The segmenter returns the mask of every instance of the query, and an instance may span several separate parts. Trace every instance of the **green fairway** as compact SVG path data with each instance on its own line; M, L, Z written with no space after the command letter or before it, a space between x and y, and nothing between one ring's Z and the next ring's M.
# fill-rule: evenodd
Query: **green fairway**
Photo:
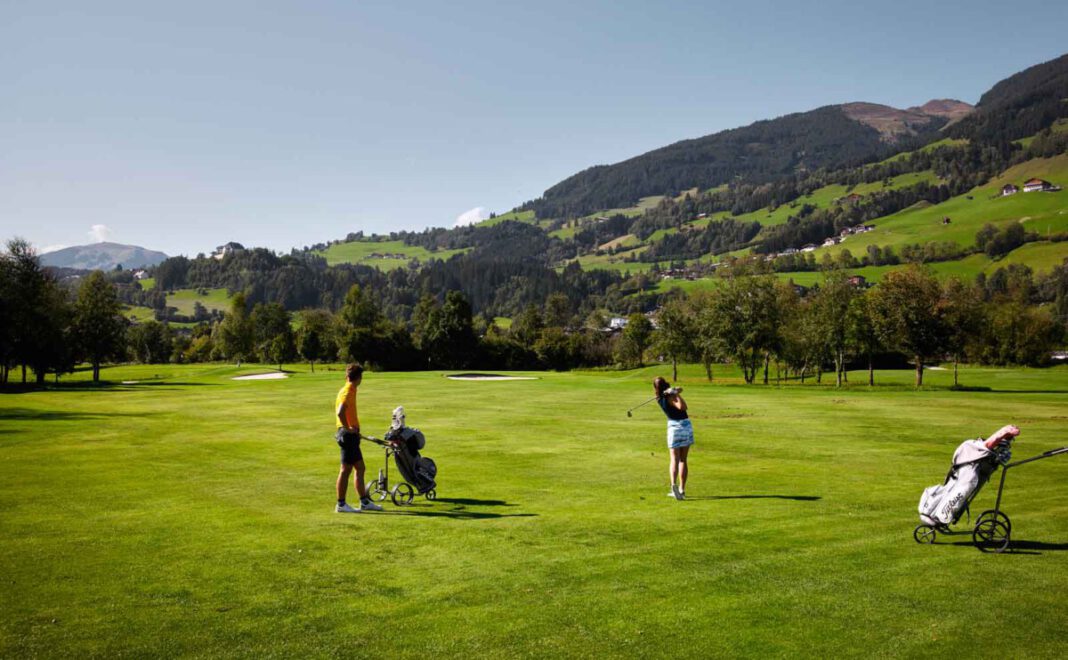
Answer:
M532 374L533 380L491 382L451 381L436 373L367 373L358 402L365 433L381 435L398 403L427 437L425 453L438 463L438 500L376 514L333 514L337 455L330 412L343 372L295 366L287 380L233 381L234 374L272 371L261 367L149 365L105 369L108 385L0 395L0 611L0 653L3 657L314 656L398 657L899 656L953 655L970 648L987 657L1059 657L1068 643L1064 595L1068 589L1068 461L1057 458L1013 470L1002 505L1012 518L1016 553L980 554L963 534L920 547L911 538L920 492L943 478L956 444L1014 421L1023 428L1017 459L1067 444L1068 366L1047 370L964 369L963 383L993 387L991 392L948 392L951 371L929 370L926 390L913 391L908 372L880 372L873 391L853 372L851 388L740 386L737 371L717 366L714 385L693 365L681 371L697 435L687 502L668 499L663 415L652 405L624 414L650 395L650 378L671 369ZM995 483L974 502L973 515L993 504ZM381 468L382 453L364 444L369 470Z
M456 254L464 252L464 250L440 250L432 252L420 246L410 246L399 240L393 241L374 241L361 240L334 244L319 254L326 258L328 265L349 264L358 264L376 267L386 270L407 266L412 258L425 261L431 258L445 260Z

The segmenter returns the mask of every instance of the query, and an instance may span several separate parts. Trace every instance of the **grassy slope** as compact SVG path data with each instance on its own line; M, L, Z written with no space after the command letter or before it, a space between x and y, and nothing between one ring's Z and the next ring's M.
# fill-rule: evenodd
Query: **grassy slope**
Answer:
M328 249L320 253L326 258L328 265L347 264L360 264L387 270L407 266L409 260L413 258L423 261L433 258L444 260L465 250L440 250L432 252L420 246L409 246L398 240L377 242L367 241L356 241L331 245ZM402 259L386 258L372 258L370 255L376 253L402 254L406 257Z
M215 309L226 312L229 308L230 298L226 289L222 288L208 289L206 295L199 294L196 289L179 289L167 295L167 306L177 308L179 314L192 317L197 300L209 310ZM154 313L150 308L141 306L127 306L123 313L126 317L139 322L154 319ZM176 327L190 327L195 324L171 323Z
M969 141L962 139L944 138L944 139L933 142L917 150L924 153L932 151L938 148L947 147L957 147L965 145ZM914 152L901 152L882 161L878 164L890 163L904 159Z
M434 373L368 374L359 398L366 432L381 433L398 402L429 438L426 451L439 465L439 501L374 515L341 516L331 513L336 454L329 413L341 372L297 373L287 381L231 382L232 367L153 366L106 369L105 379L144 381L136 385L0 396L0 570L6 583L0 594L0 656L244 656L516 657L771 656L868 657L879 648L900 656L944 655L975 647L988 657L1059 657L1068 641L1063 597L1068 585L1068 504L1061 458L1029 465L1008 482L1004 501L1021 553L981 555L960 535L923 547L911 541L920 490L941 480L956 443L1016 420L1023 426L1019 458L1062 445L1068 370L965 370L964 382L994 386L991 393L948 393L949 372L927 372L934 390L739 386L733 370L719 370L717 385L704 384L694 366L682 370L699 443L691 454L690 501L667 499L662 415L648 405L628 420L623 409L646 398L651 376L665 369L537 375L541 380L491 383L451 382ZM975 514L993 503L993 484L976 499ZM908 382L910 373L879 373L879 381ZM366 451L371 471L381 466L381 453ZM975 625L982 616L996 617L996 625Z
M927 181L934 181L936 177L929 171L901 175L892 179L889 186L883 186L882 182L858 185L852 188L842 185L834 185L821 188L795 202L773 209L765 209L734 217L742 221L759 221L762 225L771 226L784 223L790 215L796 214L803 204L810 204L819 208L826 208L836 199L851 192L864 195L880 190L896 189ZM613 257L599 257L592 255L580 257L579 262L586 268L605 268L629 272L647 271L652 264L635 264L621 262L621 254ZM715 214L689 223L692 227L701 228L706 227L710 222L732 217L726 212ZM641 247L647 247L669 234L678 233L676 228L657 230L645 241L641 243ZM554 231L558 237L565 238L575 233L573 229ZM731 254L738 256L748 253L748 248ZM627 245L633 245L635 241L624 238ZM682 288L701 287L689 283Z
M862 255L868 245L899 245L932 241L953 241L965 246L974 245L975 234L986 222L1001 226L1021 220L1030 230L1043 234L1068 230L1068 192L1048 193L1020 193L1007 197L996 197L1003 185L1010 182L1020 184L1030 177L1040 177L1061 185L1068 184L1068 154L1052 158L1032 160L1012 168L996 179L985 185L938 205L907 209L895 214L873 221L876 227L874 231L851 237L838 246L819 250L817 255L825 251L835 254L847 248L855 255ZM950 217L951 225L941 225L942 217Z
M832 185L819 188L808 195L773 209L768 208L734 217L738 220L747 222L758 221L764 226L773 226L785 223L789 217L798 213L802 206L807 204L820 208L828 208L836 199L851 193L866 195L876 191L900 189L921 183L933 183L938 179L931 170L905 174L892 178L889 186L884 186L882 182L862 184L850 188L844 185Z
M533 211L511 211L486 220L479 223L482 226L492 226L507 221L514 221L523 222L531 224L536 224L537 222Z
M193 315L195 303L199 301L208 310L216 309L222 311L227 311L230 305L228 291L222 287L215 289L207 289L207 295L201 295L194 289L185 289L177 290L167 296L167 305L178 309L179 313L185 315Z

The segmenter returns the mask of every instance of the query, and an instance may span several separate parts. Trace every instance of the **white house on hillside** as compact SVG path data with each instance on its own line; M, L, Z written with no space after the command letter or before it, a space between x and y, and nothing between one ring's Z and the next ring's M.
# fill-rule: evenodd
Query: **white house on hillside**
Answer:
M1024 192L1043 191L1051 190L1053 186L1050 182L1036 178L1032 178L1024 183L1023 190Z
M240 243L233 242L229 242L224 245L218 246L211 256L217 260L221 260L227 255L242 251L245 249Z

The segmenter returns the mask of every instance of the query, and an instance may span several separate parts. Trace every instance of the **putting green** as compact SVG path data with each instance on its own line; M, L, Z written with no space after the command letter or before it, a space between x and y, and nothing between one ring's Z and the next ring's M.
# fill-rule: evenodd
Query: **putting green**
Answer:
M741 385L735 371L719 367L712 385L690 364L681 373L697 436L688 502L668 499L663 415L651 404L626 417L625 410L651 396L650 378L671 369L520 374L537 380L455 381L436 373L367 374L358 401L365 434L381 435L394 405L402 404L439 468L438 500L376 514L333 514L337 453L330 410L343 372L292 366L285 380L235 381L232 377L266 371L263 367L152 365L104 369L105 387L87 387L83 371L61 389L0 395L0 656L379 656L383 657L908 656L956 654L966 647L981 656L1054 657L1064 655L1068 573L1068 460L1040 461L1010 473L1003 507L1012 518L1015 553L980 554L963 533L924 547L911 540L920 492L943 478L956 444L1014 421L1024 429L1015 451L1019 458L1067 444L1068 366L1047 370L963 369L962 381L990 392L948 392L952 371L929 371L925 391L913 391L910 372L879 372L873 391L853 372L851 387ZM993 504L994 483L974 502L973 515ZM380 448L364 446L371 472L382 466Z

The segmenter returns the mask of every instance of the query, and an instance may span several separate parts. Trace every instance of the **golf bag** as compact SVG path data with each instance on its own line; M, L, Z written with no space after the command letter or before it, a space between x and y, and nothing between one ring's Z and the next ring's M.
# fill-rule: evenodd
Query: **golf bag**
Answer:
M405 481L412 485L420 495L436 488L435 478L438 471L433 460L420 454L420 450L425 447L425 437L419 430L404 425L405 417L402 406L394 410L391 428L385 435L385 440L398 443L393 455L395 464Z
M921 523L933 526L955 524L969 507L970 503L1000 465L1007 463L1012 455L1009 446L1012 437L1007 437L1003 441L999 439L992 449L988 448L989 442L982 439L968 440L959 445L954 454L952 465L942 485L931 486L923 491L918 508ZM1004 431L999 431L994 437L1000 437Z

